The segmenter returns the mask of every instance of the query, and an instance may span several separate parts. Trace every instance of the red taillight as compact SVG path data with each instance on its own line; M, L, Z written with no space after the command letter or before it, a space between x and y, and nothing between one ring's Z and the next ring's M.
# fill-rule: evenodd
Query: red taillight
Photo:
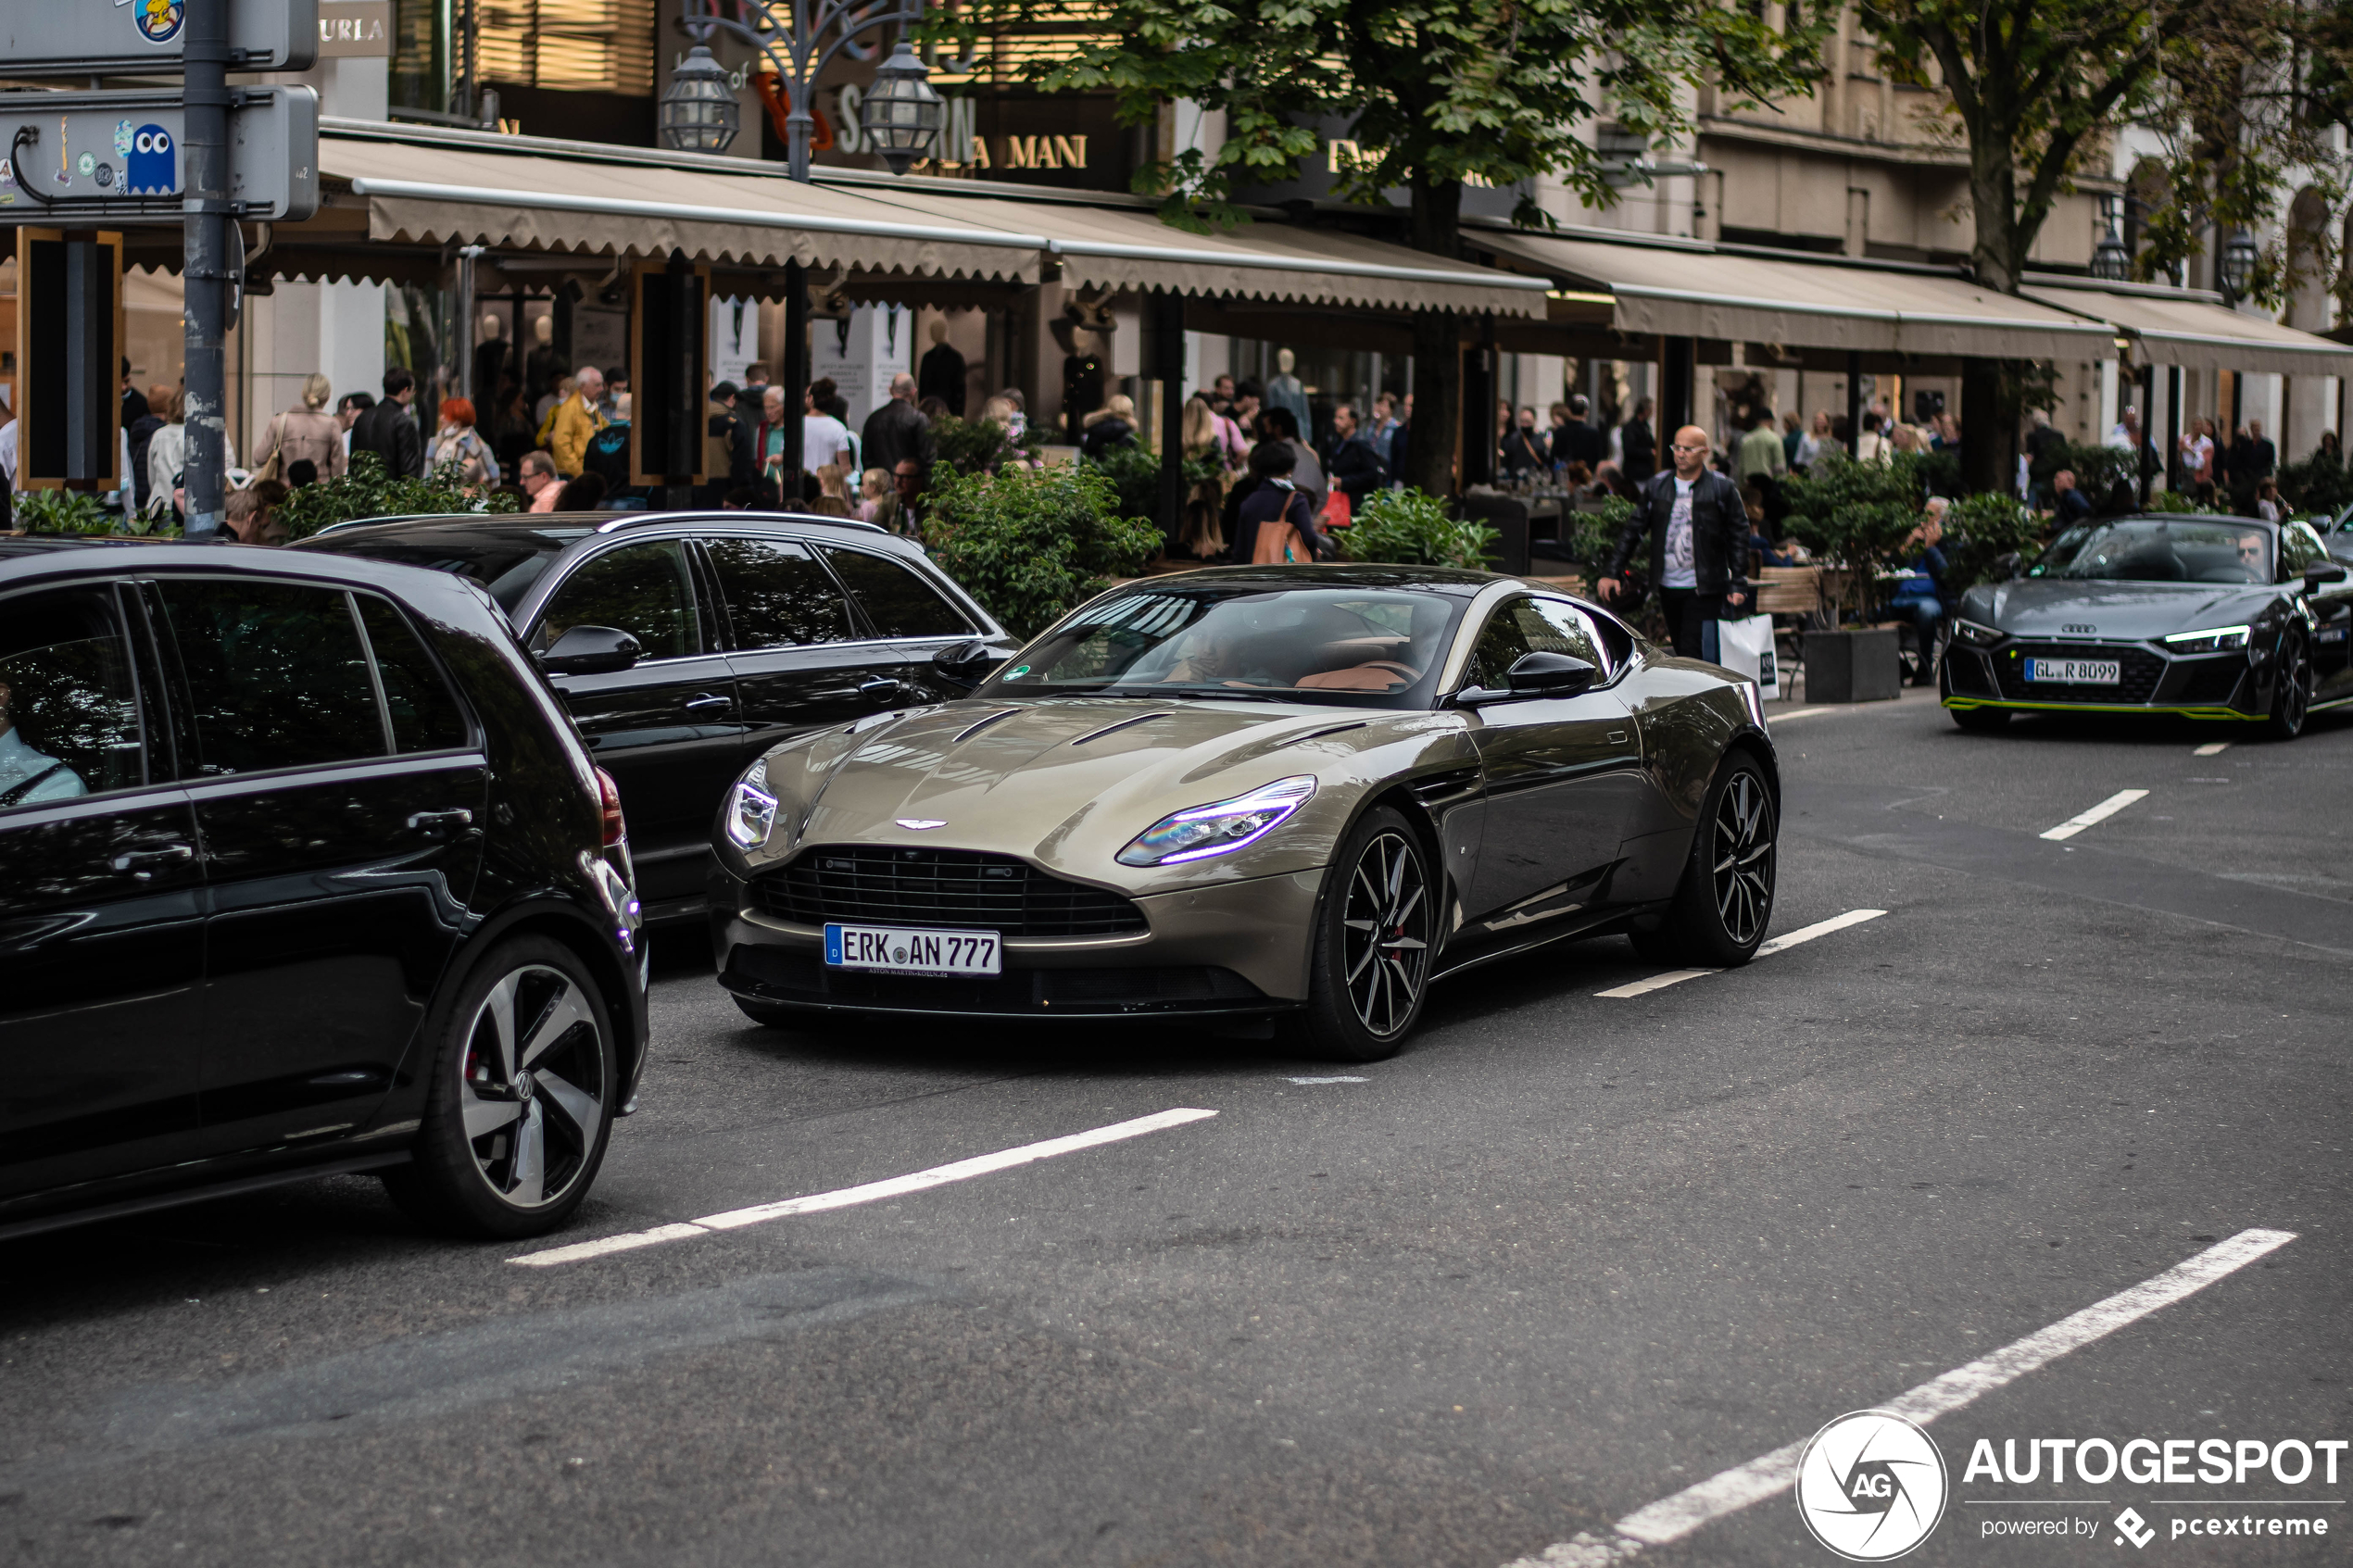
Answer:
M625 827L621 799L615 782L603 769L598 767L595 771L598 788L602 834L602 847L610 849L621 845L625 839Z

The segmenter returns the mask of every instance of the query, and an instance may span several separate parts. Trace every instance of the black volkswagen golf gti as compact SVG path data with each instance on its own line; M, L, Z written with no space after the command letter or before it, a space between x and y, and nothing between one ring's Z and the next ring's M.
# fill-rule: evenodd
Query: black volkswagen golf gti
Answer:
M233 547L0 539L0 1236L332 1172L379 1172L405 1209L445 1230L510 1237L551 1229L577 1208L601 1163L613 1118L630 1106L648 1038L641 939L620 802L488 596L457 577L371 562Z

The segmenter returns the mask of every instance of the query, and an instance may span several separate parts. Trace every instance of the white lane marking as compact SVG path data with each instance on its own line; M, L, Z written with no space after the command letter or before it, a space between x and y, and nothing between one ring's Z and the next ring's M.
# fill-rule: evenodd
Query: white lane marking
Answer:
M1863 923L1887 914L1886 910L1872 909L1856 909L1760 944L1755 957L1761 958L1770 956L1835 932Z
M2057 841L2070 838L2085 829L2100 822L2147 796L2150 792L2145 789L2125 789L2040 835L2043 839Z
M2249 1228L2157 1275L1876 1407L1926 1424L2057 1359L2196 1293L2296 1238L2295 1233ZM1602 1568L1637 1557L1645 1548L1671 1543L1717 1520L1790 1489L1807 1438L1802 1438L1629 1513L1599 1536L1589 1531L1515 1562L1508 1568Z
M1694 968L1664 972L1594 994L1599 997L1622 999L1642 996L1682 982L1720 972L1717 969Z
M780 1218L871 1203L1211 1118L1215 1110L1180 1108L856 1186L704 1216L698 1219L511 1257L510 1262L535 1267L547 1267L754 1224Z
M1887 911L1877 909L1855 909L1762 943L1755 957L1768 957L1820 936L1883 916ZM1687 969L1665 972L1594 994L1601 998L1623 999L1642 996L1688 980L1721 972L1715 969Z
M2193 755L2196 757L2210 757L2219 755L2233 744L2227 740L2204 744L2195 748Z
M1831 707L1810 707L1768 717L1768 727L1774 723L1841 710Z
M1359 1084L1370 1082L1366 1076L1337 1075L1333 1076L1293 1076L1287 1079L1290 1084L1302 1085L1316 1085L1337 1084Z

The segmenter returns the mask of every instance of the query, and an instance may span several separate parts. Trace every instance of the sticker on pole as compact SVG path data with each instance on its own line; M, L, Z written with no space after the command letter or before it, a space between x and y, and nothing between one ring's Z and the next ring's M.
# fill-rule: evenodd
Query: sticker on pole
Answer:
M1913 1549L1934 1530L1948 1502L1948 1478L1940 1450L1920 1425L1889 1411L1872 1410L1848 1413L1826 1424L1811 1439L1798 1463L1794 1492L1801 1514L1809 1531L1827 1549L1850 1562L1875 1562L1899 1558Z
M170 44L178 37L185 19L185 0L131 0L134 24L140 35L148 44L160 46Z

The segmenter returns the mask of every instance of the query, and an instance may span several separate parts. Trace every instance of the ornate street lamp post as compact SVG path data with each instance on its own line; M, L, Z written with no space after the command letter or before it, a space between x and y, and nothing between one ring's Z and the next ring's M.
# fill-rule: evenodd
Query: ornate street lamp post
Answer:
M2234 307L2244 299L2258 262L2257 248L2251 237L2243 229L2232 232L2221 247L2218 268L2219 281L2228 302Z
M846 49L856 58L872 58L877 46L859 41L883 28L897 27L900 37L862 103L861 132L897 175L928 154L939 136L944 107L906 35L924 19L924 0L725 0L730 14L721 14L722 0L686 0L682 26L696 43L660 101L661 138L674 150L723 152L739 130L740 107L708 44L718 31L750 44L771 64L787 98L787 173L794 182L810 182L814 85L833 57ZM780 374L787 401L779 461L788 480L803 471L802 424L789 407L808 386L808 294L804 264L788 260L785 267L785 338Z

